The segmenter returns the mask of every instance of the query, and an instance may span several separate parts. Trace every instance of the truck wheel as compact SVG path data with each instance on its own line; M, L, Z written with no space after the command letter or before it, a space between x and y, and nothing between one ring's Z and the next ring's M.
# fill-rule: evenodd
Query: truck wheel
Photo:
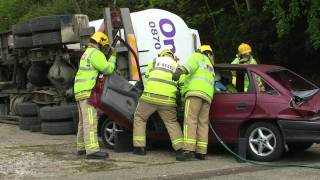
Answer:
M42 122L41 125L41 130L43 134L55 135L59 135L74 134L75 132L73 121L64 121L60 122Z
M294 153L296 153L303 152L309 148L314 144L310 142L311 143L287 143L289 151L289 152Z
M31 48L33 47L33 43L32 36L14 36L14 48L18 49L23 48Z
M38 117L20 117L19 120L19 128L23 130L30 130L32 126L35 126L40 124L40 121Z
M17 115L24 116L37 116L38 114L39 108L35 103L27 102L24 102L20 103L16 105Z
M30 128L30 131L33 132L41 132L41 123L40 123L36 125L32 125Z
M16 77L17 87L21 89L25 87L27 83L27 80L26 73L25 69L24 69L20 67L18 67L17 70Z
M54 16L44 16L35 18L30 21L30 23L31 29L33 33L36 32L48 31L59 30L61 29L61 24L71 24L73 20L73 16L69 15L58 15Z
M13 96L10 100L10 111L12 115L16 115L18 114L17 105L18 104L22 103L24 101L25 97L26 96L17 95Z
M78 112L77 106L73 104L69 105L51 106L42 107L40 110L39 115L41 120L48 122L52 121L56 121L68 119L72 119L73 117L73 112Z
M101 134L103 142L107 148L112 149L114 149L115 145L115 136L117 132L121 132L125 130L118 124L114 121L109 119L106 119L101 127Z
M53 45L61 44L61 35L60 31L56 32L49 32L34 34L32 37L32 41L34 46L38 46Z
M0 115L8 115L9 113L9 105L6 103L0 103Z
M245 134L245 138L247 139L247 151L250 158L257 161L272 161L278 159L282 154L284 150L284 147L283 138L278 128L274 125L270 123L262 122L258 122L253 124L248 127Z
M32 33L31 30L31 26L30 24L26 22L27 23L21 23L13 25L12 30L12 34L15 35L28 35Z
M78 130L79 118L78 109L77 111L73 111L72 115L73 114L72 120L73 119L75 131L77 134Z
M49 85L50 83L47 77L48 72L49 68L50 67L43 62L33 62L31 66L28 70L27 73L27 77L29 81L30 82L34 85L38 86L42 86Z

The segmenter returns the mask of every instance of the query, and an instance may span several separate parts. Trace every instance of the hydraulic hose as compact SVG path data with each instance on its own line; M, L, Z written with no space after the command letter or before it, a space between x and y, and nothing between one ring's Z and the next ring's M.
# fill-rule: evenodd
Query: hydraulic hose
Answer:
M221 145L232 155L237 159L254 165L266 167L299 167L315 169L320 169L320 166L318 165L312 165L298 164L280 163L279 164L273 163L266 163L250 160L248 160L245 158L232 151L222 140L217 134L214 130L214 129L210 121L209 122L209 127L212 132Z

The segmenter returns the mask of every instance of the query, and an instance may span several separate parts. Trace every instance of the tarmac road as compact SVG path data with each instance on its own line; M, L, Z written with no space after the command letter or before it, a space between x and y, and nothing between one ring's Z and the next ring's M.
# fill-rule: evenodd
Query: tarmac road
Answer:
M0 179L78 179L99 179L103 180L120 179L203 179L238 179L280 179L284 180L303 179L320 179L320 170L315 169L297 168L281 168L259 167L244 163L239 163L226 152L220 148L214 146L211 150L205 161L194 160L186 162L179 162L175 161L174 152L166 147L149 150L147 156L137 156L130 153L116 153L111 150L107 150L110 154L110 158L106 160L86 160L84 156L76 157L75 140L75 135L55 136L46 135L39 133L32 133L28 131L23 131L14 125L0 124ZM320 145L313 145L310 149L303 153L299 154L286 154L278 163L288 162L292 163L315 164L320 166Z

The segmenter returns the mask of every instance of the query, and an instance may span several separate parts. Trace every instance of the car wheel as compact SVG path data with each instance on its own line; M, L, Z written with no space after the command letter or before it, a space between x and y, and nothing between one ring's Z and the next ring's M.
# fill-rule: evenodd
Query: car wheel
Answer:
M287 143L287 147L288 145L289 152L296 153L302 152L306 150L312 146L314 144L310 142L311 143Z
M107 148L113 149L115 146L115 136L117 132L121 132L124 131L122 127L114 121L109 119L106 119L103 123L103 124L101 128L101 134L103 142Z
M274 125L270 123L263 122L259 122L253 124L247 128L245 136L247 140L247 152L250 158L257 161L272 161L278 159L282 154L284 150L284 145L282 136L278 128Z

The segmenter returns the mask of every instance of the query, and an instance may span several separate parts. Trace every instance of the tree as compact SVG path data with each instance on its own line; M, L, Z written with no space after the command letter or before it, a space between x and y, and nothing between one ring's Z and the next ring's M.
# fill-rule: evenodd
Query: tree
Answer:
M238 45L242 42L247 42L252 46L254 55L261 63L281 65L305 74L320 84L320 72L315 68L320 66L320 27L320 0L267 0L263 1L241 0L226 1L210 0L185 0L181 1L177 0L96 0L0 0L0 31L9 30L13 24L29 20L34 17L47 15L60 14L67 14L82 13L88 15L90 20L102 18L102 9L105 7L111 7L111 9L122 7L129 7L131 12L142 10L149 8L159 8L173 12L183 18L189 27L198 30L201 38L201 42L207 44L211 44L214 48L217 58L217 62L222 62L229 63L234 57L237 52ZM305 71L305 69L311 69L311 71Z

